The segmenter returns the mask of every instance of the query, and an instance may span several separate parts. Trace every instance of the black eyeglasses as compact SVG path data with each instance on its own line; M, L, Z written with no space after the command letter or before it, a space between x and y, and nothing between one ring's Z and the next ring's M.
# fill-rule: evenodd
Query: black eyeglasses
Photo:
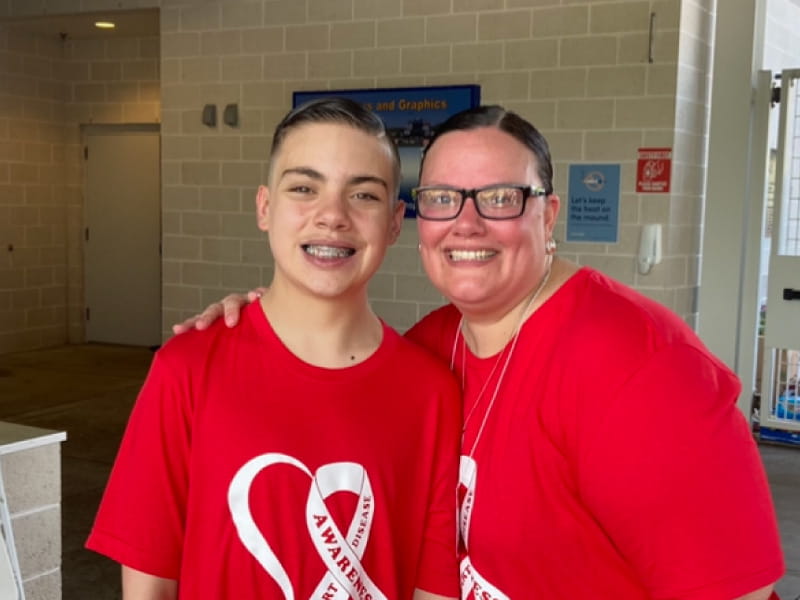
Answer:
M455 219L462 211L467 198L472 198L479 216L493 220L502 220L518 218L524 213L526 200L532 196L537 197L549 195L547 190L541 187L507 184L495 184L470 190L441 186L425 186L412 189L412 197L414 198L417 216L423 219L444 221Z

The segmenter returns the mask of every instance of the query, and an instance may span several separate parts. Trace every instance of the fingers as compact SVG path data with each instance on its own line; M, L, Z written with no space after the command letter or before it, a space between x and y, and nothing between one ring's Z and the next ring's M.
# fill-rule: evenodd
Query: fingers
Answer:
M248 303L247 296L240 294L231 294L222 299L220 304L223 313L225 324L229 327L235 326L238 322L241 308ZM207 311L212 307L208 307Z
M241 294L230 294L218 302L213 303L208 306L200 313L172 326L173 334L180 334L192 329L203 330L209 327L216 320L223 316L226 326L233 327L238 323L242 307L257 300L266 292L266 288L260 287L249 292L245 295Z
M189 330L192 326L188 323L189 319L179 324L173 324L171 327L173 334L176 335L183 333Z
M267 291L267 287L258 287L253 290L249 291L246 295L248 304L262 297Z
M175 335L184 333L192 329L203 330L209 327L218 317L222 315L221 303L216 303L206 308L203 313L195 315L187 319L180 323L172 325L172 330ZM212 307L215 310L211 311Z
M206 329L217 319L223 315L224 308L222 302L216 302L205 308L202 313L193 316L188 318L182 322L172 326L172 330L175 335L184 333L193 329L202 330ZM234 325L238 319L238 313L237 318L232 321Z
M172 330L173 334L179 334L184 333L196 327L199 319L201 315L195 315L179 323L172 325ZM201 329L205 327L197 327Z
M233 327L238 323L241 311L244 306L257 300L266 292L266 288L256 288L245 295L239 294L231 294L227 296L222 300L222 304L225 322L228 327Z

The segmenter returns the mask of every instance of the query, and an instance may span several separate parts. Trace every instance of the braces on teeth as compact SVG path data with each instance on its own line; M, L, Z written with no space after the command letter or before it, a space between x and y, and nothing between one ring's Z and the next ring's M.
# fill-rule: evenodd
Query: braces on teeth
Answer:
M355 252L352 249L326 246L309 246L305 246L305 251L314 256L324 258L342 258L350 256Z

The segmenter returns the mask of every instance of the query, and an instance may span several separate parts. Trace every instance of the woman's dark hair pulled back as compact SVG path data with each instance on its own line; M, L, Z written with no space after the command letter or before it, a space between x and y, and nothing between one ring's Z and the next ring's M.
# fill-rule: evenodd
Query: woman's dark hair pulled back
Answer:
M548 195L553 193L553 170L549 146L545 138L534 125L517 114L498 105L482 105L477 107L464 110L452 116L437 127L434 135L424 150L420 166L420 176L428 152L440 137L448 132L469 130L487 127L494 127L510 135L530 150L536 158L539 178Z

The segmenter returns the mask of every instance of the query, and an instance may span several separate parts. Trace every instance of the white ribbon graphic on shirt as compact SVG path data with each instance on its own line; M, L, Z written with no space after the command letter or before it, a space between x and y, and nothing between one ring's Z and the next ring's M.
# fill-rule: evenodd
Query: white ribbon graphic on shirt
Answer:
M249 493L253 480L263 469L276 464L290 465L302 471L312 479L306 505L306 523L315 548L328 569L310 597L317 600L363 600L370 597L374 600L387 600L385 596L362 567L361 562L370 532L374 513L374 500L368 476L364 468L357 463L343 462L322 465L314 474L301 462L290 456L278 453L269 453L253 458L241 467L232 480L228 492L228 505L241 542L280 587L286 600L295 600L293 585L285 569L253 519L249 504ZM357 509L351 520L346 538L341 534L324 504L327 497L338 491L348 491L358 495Z
M467 600L472 593L474 599L489 600L510 600L507 596L484 578L471 563L468 551L468 541L472 512L475 500L477 473L477 464L472 457L462 455L460 461L459 484L464 486L466 490L459 508L459 529L464 546L467 552L460 564L461 584L461 600Z

